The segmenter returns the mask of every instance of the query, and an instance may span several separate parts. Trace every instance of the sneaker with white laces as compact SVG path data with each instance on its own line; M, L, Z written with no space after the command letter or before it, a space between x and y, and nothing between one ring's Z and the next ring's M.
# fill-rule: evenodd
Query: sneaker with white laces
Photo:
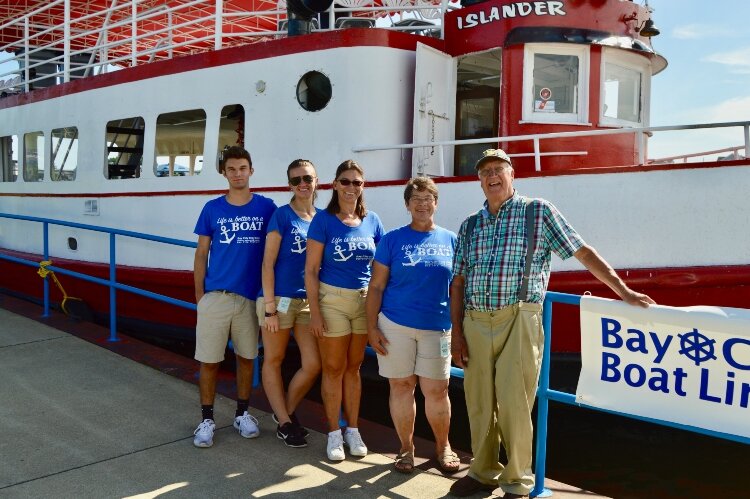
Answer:
M340 430L328 433L327 452L327 456L329 460L334 461L342 461L345 459L345 455L343 445L343 438Z
M195 437L193 442L195 446L204 448L213 446L213 437L215 429L215 422L211 419L204 419L198 426L194 432Z
M245 438L257 438L260 434L257 419L245 411L242 416L237 416L234 421L233 427L238 430L240 435Z
M353 456L362 457L367 455L368 450L362 439L360 434L357 429L347 429L344 435L344 443L349 449L349 453Z

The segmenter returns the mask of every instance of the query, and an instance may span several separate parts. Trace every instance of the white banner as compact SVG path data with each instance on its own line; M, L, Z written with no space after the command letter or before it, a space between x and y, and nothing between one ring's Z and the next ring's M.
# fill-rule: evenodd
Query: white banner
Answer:
M581 301L582 369L576 393L577 402L587 405L750 438L750 310L703 306L679 308L652 305L647 309L627 305L623 302L584 296Z

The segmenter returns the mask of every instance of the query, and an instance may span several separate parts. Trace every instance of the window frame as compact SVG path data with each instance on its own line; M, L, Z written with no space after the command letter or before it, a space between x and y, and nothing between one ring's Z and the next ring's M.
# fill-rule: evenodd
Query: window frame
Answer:
M623 128L630 127L648 127L650 122L650 100L651 68L650 61L646 58L622 49L603 47L601 60L600 96L598 119L600 125ZM605 70L608 63L639 72L641 76L640 101L640 116L637 122L604 116L605 94Z
M591 126L588 116L590 93L589 77L590 73L590 45L585 45L554 43L529 43L524 46L524 52L522 114L521 124L530 123L563 124ZM535 97L534 92L534 59L536 54L548 54L578 57L579 61L577 108L575 113L554 113L534 112L533 107Z

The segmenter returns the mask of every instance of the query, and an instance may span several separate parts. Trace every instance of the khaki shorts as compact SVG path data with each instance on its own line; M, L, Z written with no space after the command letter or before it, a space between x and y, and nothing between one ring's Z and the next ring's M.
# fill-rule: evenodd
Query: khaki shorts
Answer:
M286 313L278 312L279 329L290 329L296 326L302 325L306 325L310 323L310 313L308 300L305 298L292 298L288 309ZM256 311L259 323L262 328L265 324L265 304L262 297L256 302ZM281 298L277 296L275 302L277 309Z
M380 375L387 378L405 378L415 375L426 378L440 380L449 379L451 358L450 354L451 334L450 330L423 330L399 325L388 318L381 312L378 317L378 327L389 342L387 346L388 355L384 356L377 354ZM441 356L441 338L445 338L446 343L445 356Z
M332 286L321 282L319 286L319 298L321 314L326 324L325 337L340 337L352 334L367 334L365 309L366 289L357 290Z
M258 354L258 322L255 309L255 302L235 293L220 291L213 291L205 294L197 304L196 342L195 359L204 363L218 363L224 359L224 354L229 338L231 337L235 354L246 359L255 359Z

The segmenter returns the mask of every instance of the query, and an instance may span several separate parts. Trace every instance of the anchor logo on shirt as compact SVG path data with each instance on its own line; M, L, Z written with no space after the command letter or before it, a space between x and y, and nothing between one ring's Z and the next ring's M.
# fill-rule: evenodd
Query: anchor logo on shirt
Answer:
M353 256L353 253L351 253L347 256L346 257L341 246L336 244L334 254L339 256L339 258L333 257L334 261L343 262L347 261L349 259Z
M236 234L232 234L230 238L229 236L229 232L226 226L222 225L220 229L221 230L221 234L223 237L223 239L220 239L219 242L225 244L230 244L234 238L235 238Z
M409 260L410 261L406 263L402 262L402 266L415 266L423 259L420 257L416 260L414 260L414 256L412 251L411 253L410 249L405 251L405 255Z
M294 248L291 249L291 252L300 254L305 252L306 250L306 245L303 245L304 243L302 239L299 235L295 235L295 240L293 244L296 245L296 249Z

